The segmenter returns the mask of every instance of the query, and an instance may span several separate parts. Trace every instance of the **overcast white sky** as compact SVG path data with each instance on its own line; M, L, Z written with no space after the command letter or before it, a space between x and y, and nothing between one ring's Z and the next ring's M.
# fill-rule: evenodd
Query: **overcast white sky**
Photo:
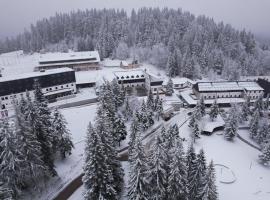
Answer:
M133 8L138 8L146 6L159 7L181 8L190 12L196 15L204 14L207 16L212 17L217 21L223 21L226 23L230 23L237 28L245 28L252 31L253 33L262 35L266 37L270 38L270 0L0 0L0 38L16 35L18 33L29 27L29 25L39 19L53 15L57 12L64 12L72 10L90 8L124 8L129 11Z

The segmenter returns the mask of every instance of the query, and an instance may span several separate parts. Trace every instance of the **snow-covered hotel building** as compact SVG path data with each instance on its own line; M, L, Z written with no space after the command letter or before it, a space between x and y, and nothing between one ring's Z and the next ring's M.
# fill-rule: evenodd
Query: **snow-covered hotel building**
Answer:
M150 88L151 90L155 95L158 91L159 93L163 93L162 87L163 81L163 80L158 77L143 70L128 70L126 71L120 71L114 72L114 74L118 82L118 84L123 86L123 87L132 89L133 88L146 88L149 92Z
M74 69L76 71L81 71L96 70L100 68L100 57L98 51L87 51L83 52L79 52L61 53L52 53L41 55L38 62L38 66L35 67L35 71L39 71L43 69L45 69L45 70L58 68L67 67Z
M193 87L193 91L195 95L198 99L202 97L207 100L208 99L232 98L244 98L245 96L249 96L253 100L258 98L262 95L264 94L264 89L260 86L259 86L257 82L253 81L237 81L233 82L227 81L223 81L225 82L200 82L196 83Z
M26 97L26 91L29 91L30 96L33 97L34 95L34 82L37 80L40 84L42 88L42 91L47 99L50 101L54 101L58 99L65 98L70 95L76 93L76 84L75 73L73 69L67 68L60 68L58 69L54 69L45 71L28 73L11 76L0 77L0 118L8 116L8 111L13 108L13 101L20 100L22 96Z

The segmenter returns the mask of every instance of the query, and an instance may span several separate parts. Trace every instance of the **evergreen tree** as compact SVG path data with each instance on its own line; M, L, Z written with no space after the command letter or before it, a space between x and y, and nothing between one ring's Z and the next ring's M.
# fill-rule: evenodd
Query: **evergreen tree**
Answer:
M216 119L218 115L219 109L218 105L216 100L215 100L210 109L210 113L209 114L212 121L214 121L214 119Z
M201 149L197 157L195 164L191 167L190 180L188 184L189 192L189 198L192 199L196 200L200 200L200 194L202 194L205 181L206 171L206 162L205 158L204 151Z
M192 198L194 195L191 194L192 186L191 184L190 184L194 177L194 170L196 167L196 162L197 156L194 150L193 143L188 147L188 149L186 157L187 174L187 181L188 195L189 199L193 199Z
M253 140L254 139L257 137L259 126L259 112L260 111L256 110L253 115L251 120L250 121L250 136Z
M140 133L136 135L136 136L133 154L132 155L130 161L130 171L129 175L128 194L128 199L133 200L146 200L150 198L149 193L149 186L147 180L147 176L146 172L147 168L147 162L142 143L140 136Z
M146 101L147 108L152 110L153 112L155 107L154 103L154 99L153 94L151 88L148 93L147 102Z
M166 173L166 168L167 164L165 159L166 157L165 151L166 151L163 146L163 143L160 135L157 135L155 142L151 151L151 153L149 163L149 185L151 185L151 199L166 199L166 190L167 185L166 178L167 180Z
M248 121L248 117L251 113L249 106L247 101L246 101L242 104L241 111L241 119L244 121Z
M25 118L18 106L15 106L16 113L16 117L15 134L17 146L17 150L21 152L22 156L23 161L21 164L25 169L25 173L24 171L23 176L25 181L35 181L41 175L47 175L47 169L42 159L41 145L37 138L35 134L33 134L30 123Z
M200 96L200 107L201 115L202 117L206 115L205 106L204 99L203 95L201 98Z
M124 105L124 115L126 120L128 120L133 116L133 112L130 106L130 104L128 98L126 98Z
M121 167L121 165L118 159L117 158L117 153L115 144L115 140L113 136L114 132L112 123L109 119L109 115L108 115L106 110L100 105L97 112L96 125L95 124L97 134L99 134L101 139L101 145L99 145L103 148L100 150L106 156L103 161L106 166L107 172L106 171L104 176L108 175L110 175L109 179L105 177L105 181L106 180L110 182L104 182L105 185L106 183L106 188L109 187L111 188L111 192L107 194L104 197L111 199L117 199L122 189L123 183L123 171ZM115 193L112 192L115 191Z
M168 179L168 199L175 200L175 199L184 200L188 199L187 182L186 177L187 179L187 168L185 164L185 156L181 139L179 138L175 141L174 153L172 158L172 162L170 162L170 171Z
M48 107L48 104L41 90L40 84L36 81L35 80L34 87L34 92L35 98L30 117L30 123L32 124L33 132L37 137L38 141L41 145L42 159L44 163L48 168L52 176L58 175L57 174L57 173L54 168L55 168L53 161L54 161L53 155L53 151L54 147L52 146L53 142L52 132L51 115L50 111Z
M173 82L171 78L170 78L166 86L165 85L166 93L164 93L168 96L172 96L173 92L174 94L173 86Z
M215 171L213 162L212 160L207 168L207 170L204 182L202 187L201 190L202 191L201 194L197 195L199 196L199 199L208 200L217 200L218 198L218 194L216 185L215 181L216 183Z
M113 95L113 99L116 107L119 107L123 105L125 98L125 94L120 87L118 83L117 79L113 79L112 83L111 84L111 88Z
M194 127L195 121L196 123L196 118L195 113L193 113L190 118L188 126L191 128Z
M57 109L54 111L54 115L52 123L53 131L53 138L54 136L53 142L55 142L55 144L53 144L54 148L60 152L62 157L62 158L66 158L66 154L71 155L72 150L74 147L73 143L71 139L71 135L70 132L67 127L67 123L62 114Z
M137 115L138 117L138 111L136 111L133 116L133 119L130 127L130 131L128 147L128 153L129 157L131 155L133 150L134 150L135 141L138 133L139 133L140 130L141 132L142 127L139 121Z
M127 134L126 127L122 119L121 118L121 117L116 116L115 123L114 121L113 127L114 133L114 137L117 143L119 143L119 147L120 146L120 142L123 140L125 140Z
M22 152L18 149L18 142L16 136L11 126L10 128L9 122L5 120L3 123L3 127L0 129L1 133L2 139L0 142L0 147L2 151L0 155L0 172L1 182L5 182L5 186L10 192L11 190L12 198L16 199L21 190L21 186L24 182L23 178L24 172L23 164L24 160L24 156Z
M267 144L266 144L262 150L262 152L259 156L259 158L260 162L264 164L268 164L270 161L270 143L269 143Z
M196 120L192 128L192 135L193 141L194 143L196 139L199 138L200 138L200 131L198 121Z
M156 116L159 122L160 117L162 116L163 110L163 102L161 98L160 100L158 93L157 96L155 100L155 106Z
M166 65L168 76L173 77L177 76L178 74L178 67L176 57L176 52L172 52L169 56L167 62L167 67Z
M112 173L104 161L105 161L106 156L103 151L103 148L100 136L93 127L91 123L89 123L86 138L85 154L84 173L82 180L85 188L84 199L99 199L99 197L103 197L105 199L107 196L111 198L115 200L116 192L113 187L106 187L111 185L109 185L112 180Z
M226 120L225 129L224 137L228 140L233 140L236 135L237 135L238 127L238 119L235 106L234 106L230 109L230 113L228 119Z
M260 127L258 132L256 136L256 141L261 145L263 144L266 139L267 141L267 137L269 133L269 125L267 121L268 120L263 120L261 127Z

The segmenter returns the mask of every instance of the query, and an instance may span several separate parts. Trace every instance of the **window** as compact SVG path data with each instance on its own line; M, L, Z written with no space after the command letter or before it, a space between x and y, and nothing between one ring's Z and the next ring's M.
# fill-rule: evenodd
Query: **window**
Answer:
M48 87L46 90L47 91L49 91Z
M1 100L4 100L4 97L2 97Z
M66 87L70 86L68 85L67 83Z
M63 89L63 86L60 87Z
M139 78L139 75L137 75L136 78Z
M154 91L157 91L157 88L154 88Z
M8 100L8 97L5 97L6 100Z
M129 78L129 76L126 76L126 78Z
M121 78L122 79L124 79L123 75Z
M132 78L134 78L133 74L131 77Z
M119 79L118 75L117 78L118 79Z
M58 87L55 87L55 89L58 89Z
M141 75L141 77L144 77L144 75Z
M50 92L52 89L53 88L49 88Z
M70 85L73 86L73 84Z

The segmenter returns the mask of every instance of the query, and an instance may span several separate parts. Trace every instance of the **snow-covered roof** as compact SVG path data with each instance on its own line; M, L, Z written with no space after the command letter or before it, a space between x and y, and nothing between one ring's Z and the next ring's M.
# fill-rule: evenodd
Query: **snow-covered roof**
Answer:
M78 52L60 53L49 53L41 55L38 61L40 66L46 66L57 65L61 64L62 65L66 64L77 63L81 64L86 63L100 62L100 57L98 51L86 51L82 52Z
M35 77L39 77L41 76L55 74L65 72L69 72L74 71L73 69L69 68L56 68L58 69L47 70L43 72L37 71L39 72L33 72L20 74L8 76L0 77L0 82L12 81L13 80L23 79Z
M249 90L263 90L256 82L250 81L245 81L241 82L199 82L196 86L199 92L209 92L214 91L212 92L218 91L222 92L223 91L243 91L244 89Z
M114 76L115 75L117 79L125 80L130 79L134 79L145 78L145 72L142 70L128 70L124 71L118 71L114 72Z
M173 84L184 84L188 82L192 84L196 84L194 83L196 82L188 78L184 77L174 77L173 79L172 77ZM164 85L167 84L169 79L167 77L166 79L163 83Z
M103 62L104 67L119 67L122 61L122 65L124 66L128 66L128 63L125 61L117 60L105 59Z

